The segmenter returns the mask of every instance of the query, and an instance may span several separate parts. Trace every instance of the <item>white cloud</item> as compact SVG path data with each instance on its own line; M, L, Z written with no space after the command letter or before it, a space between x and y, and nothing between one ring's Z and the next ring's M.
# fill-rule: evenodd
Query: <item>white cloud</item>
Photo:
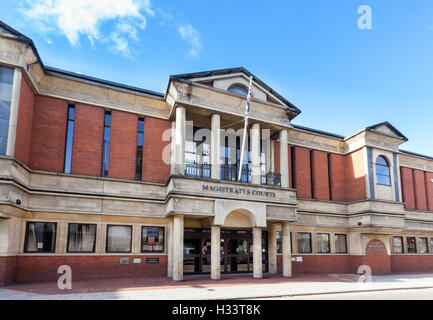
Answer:
M105 42L110 42L111 48L128 56L131 53L130 42L138 40L137 34L139 30L143 30L146 26L146 15L150 16L154 16L155 14L151 7L150 0L24 0L24 6L21 10L27 17L36 21L40 32L47 33L56 30L67 37L68 41L74 46L80 45L80 36L86 36L93 46L96 41ZM106 32L104 29L104 34L109 34L108 37L101 34L100 30L103 23L109 21L116 21L115 30Z
M180 35L185 41L189 43L191 47L188 53L188 55L192 56L193 57L198 57L199 53L202 49L202 45L200 33L189 24L185 25L183 25L178 28L178 31Z

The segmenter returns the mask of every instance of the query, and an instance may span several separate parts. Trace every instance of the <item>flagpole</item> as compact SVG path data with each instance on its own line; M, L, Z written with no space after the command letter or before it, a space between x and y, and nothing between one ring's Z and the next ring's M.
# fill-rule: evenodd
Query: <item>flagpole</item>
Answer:
M242 170L243 164L244 153L246 137L247 133L248 119L249 116L250 102L252 91L252 82L253 78L251 75L250 80L249 90L248 92L246 104L245 121L244 128L242 145L240 159L240 164L238 176L238 181L241 181Z

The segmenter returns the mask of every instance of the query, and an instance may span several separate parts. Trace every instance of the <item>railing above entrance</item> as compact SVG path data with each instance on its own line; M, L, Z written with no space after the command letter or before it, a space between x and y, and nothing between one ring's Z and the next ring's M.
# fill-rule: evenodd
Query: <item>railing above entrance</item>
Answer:
M187 161L185 164L185 175L187 176L196 177L204 179L211 179L211 164L205 163L199 163L195 161ZM238 168L236 165L226 164L221 164L220 179L221 181L237 182ZM270 172L261 174L261 185L280 187L281 185L281 174L274 172ZM241 182L251 184L252 182L251 169L245 166L242 170L241 177Z

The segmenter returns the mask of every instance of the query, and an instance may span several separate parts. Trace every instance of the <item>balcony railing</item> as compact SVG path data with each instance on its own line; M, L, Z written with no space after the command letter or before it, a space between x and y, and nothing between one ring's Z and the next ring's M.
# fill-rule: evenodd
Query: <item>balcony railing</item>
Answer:
M187 161L185 164L185 176L198 177L204 179L211 179L211 164L204 163L200 163L193 161ZM226 164L221 164L220 180L224 181L237 182L238 180L238 168L236 165ZM261 185L280 187L281 185L281 174L274 172L269 172L261 175ZM252 177L251 173L252 171L250 168L244 167L241 174L241 182L252 184Z
M268 173L261 175L261 184L263 185L279 187L281 186L281 175L280 173L272 172L268 172Z
M238 181L238 168L236 165L232 164L222 164L221 166L221 170L220 177L221 175L221 180L226 181L234 181L232 182ZM251 183L251 169L244 167L242 169L241 178L241 182L246 183Z
M203 163L198 163L194 161L189 161L185 162L185 175L188 176L199 177L205 179L210 179L211 177L211 164Z

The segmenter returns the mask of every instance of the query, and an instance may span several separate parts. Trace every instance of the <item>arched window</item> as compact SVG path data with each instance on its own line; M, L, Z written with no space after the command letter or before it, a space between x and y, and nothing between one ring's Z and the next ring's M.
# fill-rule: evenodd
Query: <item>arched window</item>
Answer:
M240 84L233 84L235 85L231 85L228 89L229 92L239 95L243 96L247 96L248 92L248 89L244 86Z
M382 156L378 156L376 160L376 165L375 163L376 169L376 180L379 185L391 186L390 171L390 167L388 161Z

